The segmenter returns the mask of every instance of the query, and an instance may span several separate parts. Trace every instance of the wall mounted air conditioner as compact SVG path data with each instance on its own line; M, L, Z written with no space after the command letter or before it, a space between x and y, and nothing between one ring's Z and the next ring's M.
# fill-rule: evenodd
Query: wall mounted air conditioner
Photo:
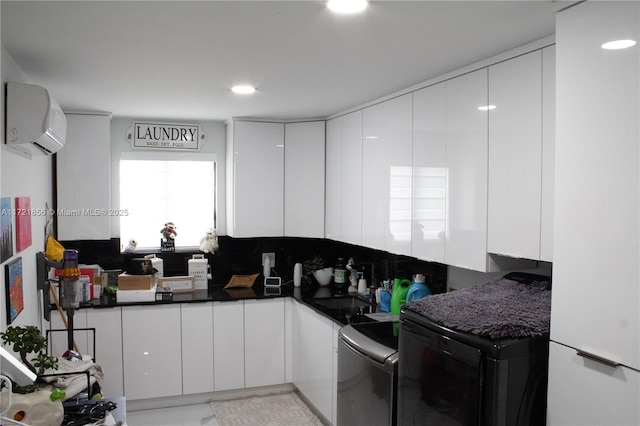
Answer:
M23 151L19 148L26 146L33 146L38 148L34 151L49 155L58 151L64 146L66 135L66 118L55 99L53 99L45 88L36 85L8 82L6 86L6 135L5 142L8 147ZM26 153L22 152L30 157L30 150Z

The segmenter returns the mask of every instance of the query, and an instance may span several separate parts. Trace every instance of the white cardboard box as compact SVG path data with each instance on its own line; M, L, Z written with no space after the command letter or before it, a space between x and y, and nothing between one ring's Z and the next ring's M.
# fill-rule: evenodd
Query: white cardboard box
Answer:
M152 289L148 290L118 290L116 293L116 299L117 303L145 302L155 302L156 285Z

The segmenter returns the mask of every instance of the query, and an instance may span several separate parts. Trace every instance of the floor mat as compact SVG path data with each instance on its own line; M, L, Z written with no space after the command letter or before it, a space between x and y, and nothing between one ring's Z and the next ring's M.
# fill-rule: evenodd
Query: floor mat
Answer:
M273 426L282 425L324 425L321 421L295 393L286 393L282 394L254 397L224 401L212 401L210 405L220 426L255 425Z

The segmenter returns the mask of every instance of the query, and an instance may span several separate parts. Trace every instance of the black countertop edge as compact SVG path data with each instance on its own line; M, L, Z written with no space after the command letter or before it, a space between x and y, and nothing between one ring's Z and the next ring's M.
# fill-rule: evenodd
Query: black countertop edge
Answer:
M190 292L174 292L172 300L147 301L141 302L109 303L105 304L101 303L101 299L97 299L92 302L81 304L80 309L89 308L102 309L106 308L132 306L150 306L185 303L223 302L245 300L260 300L277 298L290 297L310 307L322 315L341 325L358 322L371 322L376 321L365 316L361 308L355 311L348 308L329 308L321 302L330 299L357 298L363 305L365 301L357 296L349 294L343 291L337 291L330 287L319 288L318 286L294 287L290 285L285 285L280 287L268 288L261 284L257 283L251 287L238 289L225 289L223 285L209 285L208 289L197 290ZM375 312L375 305L368 305L368 312ZM52 305L52 310L57 309Z

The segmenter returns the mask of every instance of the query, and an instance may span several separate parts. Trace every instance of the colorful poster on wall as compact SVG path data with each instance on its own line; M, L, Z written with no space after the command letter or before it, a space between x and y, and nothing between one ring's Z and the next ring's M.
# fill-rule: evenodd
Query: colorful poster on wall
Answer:
M15 200L16 234L16 252L19 252L31 246L32 242L31 212L30 197L16 197Z
M21 257L19 257L6 265L5 266L6 295L7 315L7 324L11 324L24 308L23 289L22 266L22 261Z
M13 224L12 226L13 210L11 204L11 197L2 197L0 200L0 264L13 256Z

